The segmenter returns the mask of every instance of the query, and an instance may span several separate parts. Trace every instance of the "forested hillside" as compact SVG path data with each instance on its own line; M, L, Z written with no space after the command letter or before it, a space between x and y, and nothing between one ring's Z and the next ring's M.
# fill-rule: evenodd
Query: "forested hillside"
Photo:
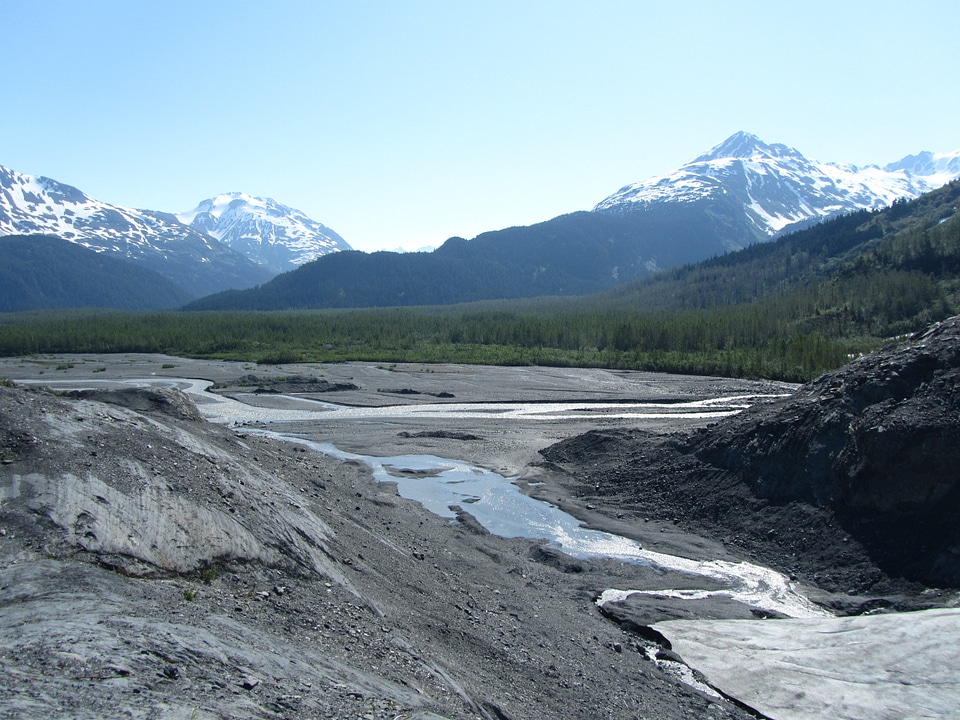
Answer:
M911 201L900 201L878 212L861 211L832 220L773 242L668 271L618 288L605 297L606 305L640 311L667 310L702 310L750 305L758 319L768 316L791 322L797 331L814 331L833 338L884 337L912 331L960 310L960 180Z
M409 254L346 252L326 255L291 272L279 276L257 288L240 291L228 291L194 301L188 310L263 310L380 307L455 304L482 300L581 295L603 291L661 268L699 260L737 247L734 238L745 244L760 240L760 236L730 209L693 204L652 206L642 211L623 214L577 212L537 224L484 233L473 239L451 238L434 252Z
M189 294L156 272L137 266L131 262L100 254L76 244L55 237L40 235L15 235L0 238L0 312L15 312L28 310L93 307L133 310L150 310L177 307L190 298Z

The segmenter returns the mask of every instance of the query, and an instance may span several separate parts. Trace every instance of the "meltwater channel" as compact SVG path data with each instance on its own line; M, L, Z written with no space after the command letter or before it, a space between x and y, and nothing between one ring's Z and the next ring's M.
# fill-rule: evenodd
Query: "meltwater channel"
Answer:
M281 433L263 427L276 423L289 424L413 417L438 417L453 421L478 417L499 419L552 420L605 417L622 419L689 418L717 418L733 414L749 404L750 396L719 398L679 404L635 403L491 403L475 404L451 403L360 408L292 397L272 396L283 407L261 407L209 392L212 383L203 379L153 378L114 381L81 381L75 385L144 387L154 385L175 386L190 396L208 421L229 425L284 441L296 443L340 460L361 462L369 467L375 481L395 483L400 496L419 502L424 508L440 516L455 519L459 508L467 512L490 532L503 537L541 539L577 559L611 559L702 576L723 584L721 590L656 590L655 594L694 599L715 595L728 597L750 606L796 618L822 617L830 615L794 590L785 575L750 563L715 560L697 561L647 550L631 539L584 527L578 519L550 504L524 495L509 477L459 461L428 455L377 457L346 452L328 443L313 442L290 432ZM601 604L641 591L607 589L597 602Z
M209 381L151 378L143 380L57 382L62 387L173 385L190 394L206 419L297 443L340 459L366 463L376 480L396 483L399 492L445 518L456 517L451 505L462 507L495 534L542 538L573 556L584 558L607 557L656 567L704 576L725 586L722 590L658 590L653 594L695 599L713 594L727 596L757 608L776 611L795 618L773 622L742 620L677 620L655 624L686 662L708 677L712 686L769 716L785 720L817 720L827 716L845 720L902 717L956 718L960 688L953 670L960 660L955 639L960 631L960 612L957 608L851 617L832 617L794 591L784 575L745 562L697 561L647 551L631 540L583 528L577 520L558 509L525 496L508 478L455 460L419 455L386 458L358 455L296 436L296 423L343 420L372 421L428 415L445 418L495 417L506 424L513 416L557 421L577 413L596 418L598 413L649 419L663 413L677 418L730 415L752 399L724 397L683 406L571 404L567 406L531 404L503 405L427 405L386 408L351 408L294 398L258 397L255 402L279 407L265 408L209 393ZM599 596L598 604L619 600L637 591L608 589ZM268 426L280 422L291 434L281 434Z

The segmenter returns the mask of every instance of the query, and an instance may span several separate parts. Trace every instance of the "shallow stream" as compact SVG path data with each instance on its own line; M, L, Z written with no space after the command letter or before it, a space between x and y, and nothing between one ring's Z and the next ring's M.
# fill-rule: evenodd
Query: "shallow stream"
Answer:
M121 381L83 382L84 387L173 385L190 395L206 419L308 447L331 457L361 462L369 467L376 482L395 482L399 495L418 502L437 515L455 520L459 511L466 511L490 532L503 537L541 539L577 559L610 559L703 576L723 584L723 590L658 590L655 594L684 598L699 598L718 594L762 610L778 612L791 617L813 617L829 615L792 589L789 579L775 571L749 563L714 560L697 561L647 550L632 539L584 527L580 520L553 505L532 498L522 493L512 478L456 460L427 455L379 457L346 452L328 443L316 443L288 430L280 434L267 426L283 422L285 429L303 422L305 431L311 422L376 421L431 417L456 421L480 417L508 422L512 419L551 421L600 417L623 419L689 418L694 419L724 417L749 406L753 396L739 396L678 403L444 403L379 407L349 407L295 397L272 395L242 395L240 400L209 392L210 381L151 378ZM615 601L637 591L608 589L597 602Z

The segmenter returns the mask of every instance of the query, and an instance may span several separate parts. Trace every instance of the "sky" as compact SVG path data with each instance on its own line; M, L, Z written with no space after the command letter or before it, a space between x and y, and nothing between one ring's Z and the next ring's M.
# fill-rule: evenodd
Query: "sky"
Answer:
M471 238L485 231L538 222L593 206L622 187L677 168L741 129L795 148L813 160L882 165L923 150L945 152L960 149L960 3L955 0L668 1L412 0L202 0L0 0L0 166L74 185L96 200L131 207L181 213L220 193L239 191L289 204L339 233L356 250L435 247L451 236Z

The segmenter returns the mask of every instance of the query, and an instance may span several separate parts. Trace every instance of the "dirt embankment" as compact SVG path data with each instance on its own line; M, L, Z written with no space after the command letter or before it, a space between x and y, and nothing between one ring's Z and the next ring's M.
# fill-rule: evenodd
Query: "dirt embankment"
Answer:
M0 718L159 717L226 718L478 718L495 719L748 717L734 706L705 696L671 678L649 659L633 636L600 616L591 599L604 586L653 587L664 580L648 569L569 561L528 541L494 538L465 523L455 527L397 496L391 485L374 485L365 468L203 422L182 395L171 390L55 394L41 390L0 389Z
M635 518L654 518L720 541L737 554L757 560L825 590L854 596L837 602L841 609L858 610L887 602L910 608L935 602L937 588L960 588L960 377L960 320L955 318L807 384L786 400L758 406L698 431L665 437L634 430L593 431L547 448L542 455L583 501L615 505Z

